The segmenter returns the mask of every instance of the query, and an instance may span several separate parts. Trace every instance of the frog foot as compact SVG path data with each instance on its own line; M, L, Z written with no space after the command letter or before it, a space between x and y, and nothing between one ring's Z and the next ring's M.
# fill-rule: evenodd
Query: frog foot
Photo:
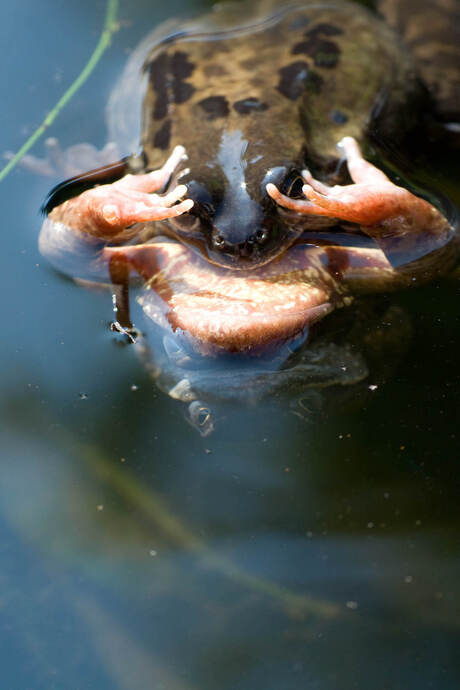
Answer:
M88 143L83 143L71 146L65 150L62 149L57 139L49 136L45 141L46 156L42 158L29 154L24 156L19 163L21 167L33 173L51 177L63 177L68 178L73 177L87 170L100 168L109 164L121 157L118 147L115 142L109 142L100 150ZM9 151L4 154L5 159L10 160L16 155Z
M186 185L179 185L170 192L163 195L153 193L165 186L171 175L180 162L184 159L185 151L183 147L177 146L162 168L146 174L134 175L129 174L117 181L90 189L54 208L49 215L52 220L63 224L68 227L81 231L99 239L115 241L124 241L137 234L138 230L129 232L130 226L141 223L163 220L167 218L176 217L190 210L194 202L189 199L179 201L187 192Z
M306 184L302 187L306 200L290 198L284 195L272 184L267 184L267 193L281 206L302 214L324 216L358 224L365 228L372 228L392 219L397 219L401 231L415 227L421 228L429 224L435 214L440 214L426 201L414 195L406 189L393 184L383 172L363 158L358 144L354 138L346 137L338 144L345 154L349 172L354 184L329 186L313 178L309 171L302 172Z

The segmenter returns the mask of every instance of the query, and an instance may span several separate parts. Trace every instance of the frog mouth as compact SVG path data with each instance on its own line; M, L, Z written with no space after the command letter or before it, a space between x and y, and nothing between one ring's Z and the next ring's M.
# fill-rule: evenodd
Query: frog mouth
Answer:
M147 288L136 298L146 315L158 325L189 342L196 351L202 354L237 353L256 354L305 334L311 326L335 308L351 303L348 287L349 280L358 279L370 271L379 275L390 267L382 252L374 246L323 246L302 241L294 245L279 258L259 269L238 272L214 266L184 245L168 238L160 237L148 244L124 247L123 251L131 266L146 282Z

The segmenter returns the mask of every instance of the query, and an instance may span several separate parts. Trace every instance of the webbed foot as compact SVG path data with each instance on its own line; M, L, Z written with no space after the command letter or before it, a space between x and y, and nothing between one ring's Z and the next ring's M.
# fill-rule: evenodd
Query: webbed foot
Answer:
M393 183L383 172L363 158L358 144L353 137L345 137L338 145L344 150L349 172L354 184L329 186L313 178L309 171L302 172L306 184L302 187L306 200L290 198L284 195L272 184L267 184L267 193L281 206L302 214L328 217L359 224L364 232L373 238L395 265L405 264L428 254L448 244L453 235L453 230L448 220L430 203Z
M358 144L354 138L346 137L338 144L344 151L353 184L329 186L313 178L309 171L303 171L303 176L306 183L302 189L307 200L292 199L284 195L272 184L267 184L267 192L279 205L303 214L326 216L359 224L364 227L375 226L391 218L410 219L410 225L423 226L439 212L430 204L407 190L392 183L383 172L363 158Z
M180 185L167 194L161 195L154 193L164 186L179 163L184 159L185 148L177 146L161 169L145 174L134 175L128 174L121 179L110 184L101 185L88 190L54 208L49 215L51 219L73 229L79 230L100 239L116 241L129 239L134 233L126 229L135 224L161 220L180 215L190 210L194 203L190 199L179 201L187 192L185 185Z

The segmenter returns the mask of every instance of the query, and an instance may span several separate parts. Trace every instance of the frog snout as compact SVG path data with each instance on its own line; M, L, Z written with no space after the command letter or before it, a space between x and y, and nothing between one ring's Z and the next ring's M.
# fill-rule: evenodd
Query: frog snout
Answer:
M226 267L239 268L243 269L256 267L261 264L266 263L267 259L265 250L269 236L268 230L262 228L251 234L246 238L232 243L218 228L214 228L212 232L210 252L209 258L215 263Z

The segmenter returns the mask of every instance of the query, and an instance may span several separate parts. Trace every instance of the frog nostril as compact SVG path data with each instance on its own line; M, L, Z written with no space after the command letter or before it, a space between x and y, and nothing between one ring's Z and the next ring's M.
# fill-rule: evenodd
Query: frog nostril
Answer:
M218 234L213 237L213 243L215 247L219 249L223 249L224 248L226 244L225 240L223 236L219 234Z

